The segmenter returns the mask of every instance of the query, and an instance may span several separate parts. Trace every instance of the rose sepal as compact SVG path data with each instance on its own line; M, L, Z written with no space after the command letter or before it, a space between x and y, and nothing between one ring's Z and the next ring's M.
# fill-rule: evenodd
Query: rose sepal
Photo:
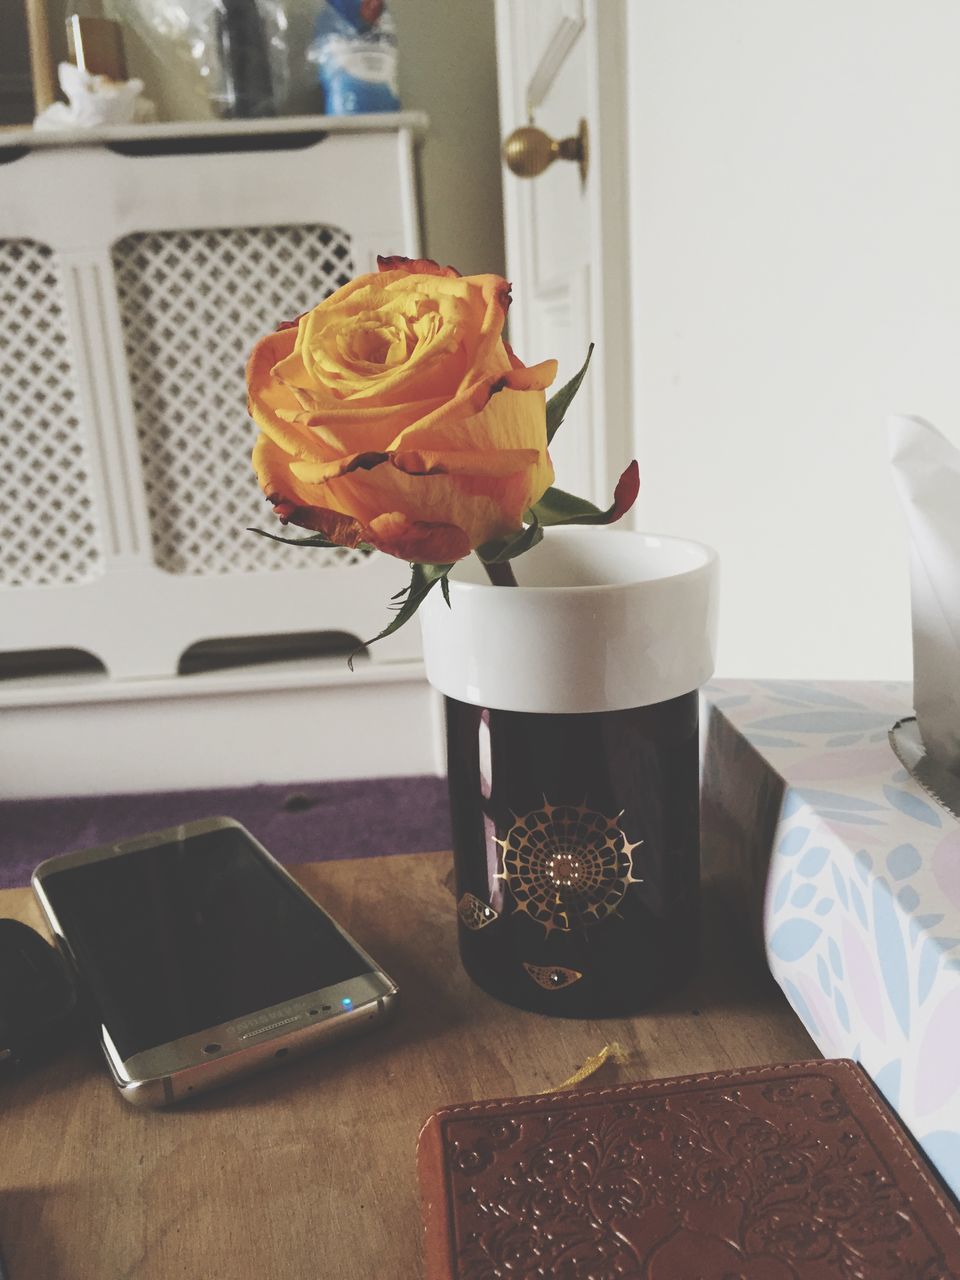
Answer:
M543 526L576 525L603 525L613 523L627 513L634 504L639 492L639 465L634 459L621 475L616 485L613 502L609 508L602 510L587 500L568 493L554 486L548 489L526 514L526 518L535 519Z
M341 548L342 544L333 541L319 533L303 538L288 538L254 527L249 527L246 532L251 532L278 542L296 546L328 548ZM376 549L370 544L359 542L355 549L368 553L372 552Z
M438 582L442 582L444 597L449 606L449 598L445 583L446 576L453 567L453 563L437 565L414 562L411 566L411 583L393 596L392 601L398 602L388 606L395 610L395 616L384 629L353 652L348 659L348 667L352 670L355 657L365 648L395 632L414 616L425 598Z
M532 512L527 512L528 522L522 529L505 537L487 542L476 549L476 554L484 564L500 564L519 556L538 544L543 539L543 530L538 516Z
M587 372L594 349L594 344L590 343L585 361L579 372L549 399L546 406L546 424L547 444L551 443L564 418L571 403L576 395Z

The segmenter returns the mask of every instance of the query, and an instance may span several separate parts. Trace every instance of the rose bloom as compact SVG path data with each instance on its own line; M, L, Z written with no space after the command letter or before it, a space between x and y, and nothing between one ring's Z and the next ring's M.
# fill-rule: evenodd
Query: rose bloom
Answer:
M247 369L250 414L261 431L252 456L259 483L281 520L317 531L342 546L369 545L408 561L437 564L454 562L486 542L520 530L524 513L554 481L547 450L545 392L557 373L554 359L527 369L502 339L510 286L494 274L463 277L426 259L380 258L380 273L359 276L296 321L258 342Z

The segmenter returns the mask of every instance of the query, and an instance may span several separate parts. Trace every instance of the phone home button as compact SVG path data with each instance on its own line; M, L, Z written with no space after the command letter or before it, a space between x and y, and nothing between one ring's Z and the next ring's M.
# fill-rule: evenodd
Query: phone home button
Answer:
M212 1042L203 1046L203 1052L209 1054L214 1054L220 1051L222 1047L219 1043Z

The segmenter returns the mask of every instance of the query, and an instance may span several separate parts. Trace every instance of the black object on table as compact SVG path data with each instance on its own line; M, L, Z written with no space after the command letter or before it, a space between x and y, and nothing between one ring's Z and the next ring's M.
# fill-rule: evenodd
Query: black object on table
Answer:
M19 921L3 918L0 922L0 1073L36 1062L65 1043L77 1024L78 1004L77 992L69 968L60 954L35 931ZM0 1264L0 1280L4 1279Z

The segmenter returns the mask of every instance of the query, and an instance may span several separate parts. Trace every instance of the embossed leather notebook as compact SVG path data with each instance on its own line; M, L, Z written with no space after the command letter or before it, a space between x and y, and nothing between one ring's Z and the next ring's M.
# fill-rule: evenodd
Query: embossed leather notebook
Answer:
M818 1061L631 1084L612 1088L453 1106L431 1115L421 1133L417 1152L425 1221L426 1280L811 1280L960 1280L960 1215L861 1068L848 1061Z

